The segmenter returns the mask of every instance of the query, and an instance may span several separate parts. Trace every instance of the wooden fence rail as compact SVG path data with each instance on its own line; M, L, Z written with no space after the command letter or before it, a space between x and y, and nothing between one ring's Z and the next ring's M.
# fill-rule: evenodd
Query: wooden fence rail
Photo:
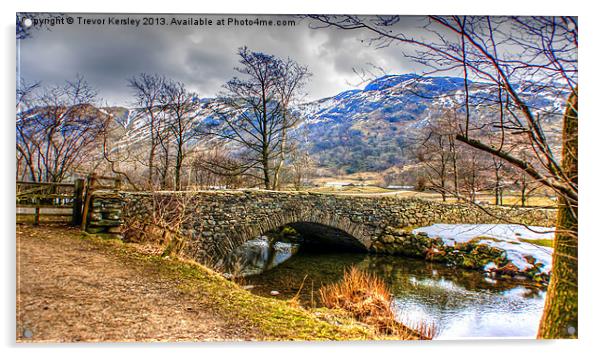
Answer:
M91 174L85 179L77 179L71 183L32 182L20 181L16 181L16 199L17 217L33 217L33 223L38 226L41 216L57 218L55 217L64 218L71 217L71 223L74 225L84 225L89 207L90 199L92 191L99 190L117 190L121 189L121 180L118 178Z
M84 187L84 179L79 179L71 183L28 182L20 181L16 181L16 199L17 217L33 217L33 223L37 226L40 222L40 217L43 216L56 218L57 216L63 219L71 216L71 223L77 225L81 223L82 199Z

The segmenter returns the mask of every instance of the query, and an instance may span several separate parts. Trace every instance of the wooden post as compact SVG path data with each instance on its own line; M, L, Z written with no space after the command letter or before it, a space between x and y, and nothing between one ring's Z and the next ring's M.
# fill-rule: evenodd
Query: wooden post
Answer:
M81 227L85 232L87 223L88 215L90 207L90 203L93 190L96 183L96 177L93 173L88 176L87 180L87 184L84 203L82 217Z
M72 224L76 226L82 224L82 212L84 181L84 179L77 179L74 184L73 210L72 219Z
M40 225L39 224L40 218L40 208L41 207L37 206L35 207L34 224L36 226Z
M97 179L97 177L95 173L93 173L88 176L88 189L90 192L94 190L96 185Z

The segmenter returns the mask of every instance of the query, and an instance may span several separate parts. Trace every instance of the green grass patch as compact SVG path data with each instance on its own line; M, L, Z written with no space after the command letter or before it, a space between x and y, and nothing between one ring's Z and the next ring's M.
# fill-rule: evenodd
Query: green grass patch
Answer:
M468 241L469 243L473 243L475 244L486 240L496 242L501 242L505 241L497 238L486 236L477 236Z
M551 239L529 239L519 238L518 237L519 241L536 245L541 246L553 248L553 240Z

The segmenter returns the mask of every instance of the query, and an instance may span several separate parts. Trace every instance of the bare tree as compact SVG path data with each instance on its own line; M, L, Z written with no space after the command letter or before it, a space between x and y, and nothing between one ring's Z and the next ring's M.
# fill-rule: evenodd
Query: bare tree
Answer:
M17 135L17 152L18 160L23 166L23 175L36 182L60 182L73 173L88 159L105 129L109 117L103 112L94 107L96 99L96 91L79 75L74 81L68 81L63 85L32 88L33 92L29 92L27 100L22 95L21 102L16 104L22 107L17 113L16 131Z
M284 61L271 55L252 51L243 46L238 52L241 66L234 69L245 78L236 77L225 84L225 93L219 97L217 101L210 106L218 122L212 134L234 144L241 151L239 156L244 162L241 166L236 168L239 174L253 177L261 182L265 189L274 189L278 188L279 172L286 158L287 148L286 138L289 130L299 122L298 117L294 116L289 108L308 75L307 69L290 60Z
M295 113L291 110L291 106L296 100L311 74L307 67L301 66L290 58L280 62L278 77L281 77L276 82L276 89L277 97L280 103L282 112L282 120L278 161L275 165L273 177L272 189L277 190L280 185L280 172L285 162L288 148L287 143L287 139L288 131L297 126L301 120L301 116Z
M502 174L502 170L504 167L504 161L496 157L492 157L492 167L494 171L495 179L493 191L494 191L495 201L495 205L503 205L503 195Z
M460 170L459 165L463 156L461 151L456 147L455 138L455 134L458 122L457 114L455 110L446 110L431 118L428 123L421 132L422 136L418 139L415 155L419 162L426 167L425 173L430 185L433 189L441 194L443 201L446 201L449 194L459 199L460 191ZM451 179L451 188L448 184Z
M16 104L17 120L20 115L22 115L22 112L28 110L34 106L33 102L34 98L32 97L36 89L39 89L40 82L36 83L30 84L21 79L17 86L16 95ZM16 162L16 178L24 180L28 173L26 161L28 162L25 152L28 150L23 149L19 149L18 143L17 141Z
M197 128L200 105L198 97L193 93L187 91L183 83L179 82L168 81L165 85L164 94L164 104L168 118L167 121L167 126L175 147L174 180L175 190L182 190L182 167L189 151L187 146L192 140L200 137L200 132Z
M405 47L405 55L435 72L462 73L464 80L465 121L456 134L456 139L474 148L495 156L516 167L541 184L555 191L558 196L558 213L551 279L538 335L542 338L578 337L577 244L578 175L577 166L577 121L578 113L577 66L578 26L576 17L503 17L469 16L426 16L424 28L430 36L410 36L394 27L400 20L400 16L333 16L311 15L318 23L317 27L332 26L343 29L365 30L372 35L371 44L382 47L395 43ZM497 136L487 140L473 136L475 117L472 112L469 79L477 80L498 93L497 102L500 108ZM560 155L553 149L551 132L546 130L541 115L560 115L554 112L549 113L532 103L544 90L565 101ZM507 135L517 135L530 145L530 160L521 159L506 144Z
M477 199L477 195L488 188L488 183L485 177L484 172L487 166L484 162L482 155L476 150L465 150L462 155L461 163L459 165L460 191L471 203L483 203Z
M429 131L428 135L419 148L417 154L418 161L427 167L428 178L430 187L440 193L443 201L446 201L448 193L447 181L448 177L449 153L447 145L448 140L445 136L435 132Z
M41 84L40 82L28 83L25 80L21 79L17 86L16 93L16 111L19 112L27 109L31 107L34 99L33 95L37 89L38 90Z
M527 201L532 192L536 190L541 185L526 173L522 170L512 167L511 169L515 171L515 175L514 184L518 187L520 194L520 205L523 207L527 206ZM526 159L525 157L526 153L519 151L518 154L521 159Z
M310 154L306 151L297 146L292 151L290 155L291 176L292 180L293 187L297 190L299 190L303 187L308 185L311 179L315 173L315 163Z
M153 178L155 167L155 160L158 147L161 143L161 135L164 128L162 124L165 109L165 105L161 105L165 95L164 93L166 80L164 77L157 74L151 75L144 72L133 77L128 80L128 85L134 93L135 103L138 107L139 113L144 123L148 128L150 139L147 162L148 169L147 184L150 189L154 184Z
M128 127L122 122L116 119L112 113L109 113L109 119L106 127L102 134L102 154L104 159L108 164L111 173L123 177L130 187L136 190L140 190L139 183L142 175L135 170L136 156L130 145L119 141L118 136L128 137Z
M163 128L160 132L159 130L157 137L159 144L157 169L159 173L160 178L159 185L162 190L164 190L168 188L170 184L170 174L171 160L173 155L172 148L173 141L172 138L172 131L167 129L168 128Z

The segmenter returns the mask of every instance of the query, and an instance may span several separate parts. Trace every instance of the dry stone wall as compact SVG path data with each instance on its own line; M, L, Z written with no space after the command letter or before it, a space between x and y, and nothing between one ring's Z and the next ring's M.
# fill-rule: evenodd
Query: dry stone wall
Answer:
M106 234L120 236L122 229L123 222L122 215L125 202L122 195L116 192L104 191L97 191L92 194L87 214L85 218L85 228L86 232L96 234Z

